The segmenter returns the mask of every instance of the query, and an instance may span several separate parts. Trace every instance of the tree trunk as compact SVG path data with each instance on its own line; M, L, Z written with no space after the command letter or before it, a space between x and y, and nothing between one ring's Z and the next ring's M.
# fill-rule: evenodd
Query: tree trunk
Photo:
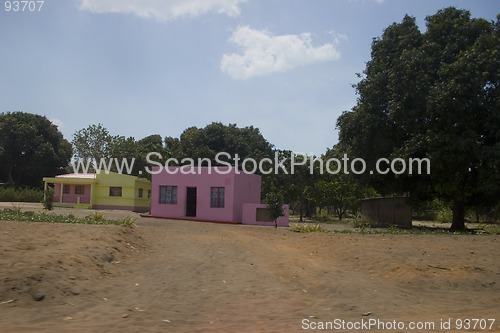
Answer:
M452 223L450 229L450 231L461 231L466 230L465 223L465 203L464 201L459 199L455 199L453 202L452 213Z
M311 205L309 201L310 200L305 200L306 202L306 217L311 218L312 216Z
M345 212L346 211L341 208L338 208L337 211L337 216L339 219L341 221Z
M12 175L12 169L10 168L8 172L8 178L7 183L11 186L15 185L14 184L14 183Z
M303 222L303 206L302 199L300 200L299 209L299 215L300 217L299 222Z

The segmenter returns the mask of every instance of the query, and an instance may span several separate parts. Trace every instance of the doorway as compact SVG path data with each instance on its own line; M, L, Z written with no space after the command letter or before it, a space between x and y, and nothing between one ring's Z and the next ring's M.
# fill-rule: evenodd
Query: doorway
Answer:
M186 206L186 216L192 217L196 217L197 196L197 188L195 187L187 187Z

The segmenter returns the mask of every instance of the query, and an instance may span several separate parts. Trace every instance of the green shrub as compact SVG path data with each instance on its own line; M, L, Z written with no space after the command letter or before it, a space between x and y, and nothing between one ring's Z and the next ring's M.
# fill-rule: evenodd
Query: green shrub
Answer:
M375 223L375 222L369 220L361 216L357 216L354 220L353 222L353 226L358 229L361 234L363 234L367 233L368 229L369 229L373 228L377 226Z
M22 209L23 209L24 205L23 203L22 203L15 202L11 203L12 208L11 209L18 213L21 213Z
M359 217L355 217L353 221L353 227L357 228L364 229L372 227L372 223L370 220L357 216Z
M45 192L45 193L43 201L43 205L44 209L48 210L52 210L53 208L53 203L54 189L50 187L48 187Z
M0 220L14 221L33 222L65 223L94 224L101 224L124 225L123 219L108 219L100 218L99 215L95 215L97 219L94 218L94 214L81 218L76 217L72 214L68 215L61 215L44 212L22 211L15 208L13 209L6 209L0 210Z
M18 189L11 187L0 187L0 202L29 202L40 203L43 199L43 190L24 188L18 188Z
M277 219L282 216L284 215L283 206L284 199L282 194L278 192L271 192L266 195L264 202L267 204L267 211L272 221L273 219L275 228L277 228Z
M451 223L452 221L452 213L451 209L447 208L441 208L437 213L435 219L436 222L441 223Z
M126 227L134 227L135 225L135 219L134 219L129 216L123 218L118 220L120 224Z
M303 233L314 232L328 232L328 231L318 224L311 225L311 224L306 223L304 224L292 224L289 228L290 231Z
M105 214L102 212L97 212L97 211L86 217L87 218L91 220L100 221L104 221L105 219Z

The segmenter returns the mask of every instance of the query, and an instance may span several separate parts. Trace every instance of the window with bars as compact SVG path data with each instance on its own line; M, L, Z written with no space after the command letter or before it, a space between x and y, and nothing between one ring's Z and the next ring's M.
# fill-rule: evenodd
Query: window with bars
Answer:
M70 185L68 184L64 184L63 187L63 194L70 194Z
M177 186L160 186L159 188L160 192L159 201L160 204L177 204Z
M214 208L224 208L224 187L212 187L211 190L211 207Z

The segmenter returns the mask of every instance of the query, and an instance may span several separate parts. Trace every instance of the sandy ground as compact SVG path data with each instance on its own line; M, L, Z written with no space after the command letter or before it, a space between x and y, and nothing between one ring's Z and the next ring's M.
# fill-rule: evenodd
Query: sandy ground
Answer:
M361 235L330 233L297 234L283 228L217 224L197 222L148 219L126 212L105 212L110 217L131 214L136 218L137 227L78 225L0 221L0 332L282 332L322 331L358 332L362 329L349 329L348 325L370 321L374 323L403 322L431 322L436 326L428 332L458 332L456 320L477 319L495 319L494 325L487 321L488 330L481 330L479 320L475 332L500 332L500 262L497 257L500 249L500 236L422 235ZM340 324L341 319L345 322L344 329L314 330L313 326L328 322ZM423 332L427 330L386 330L372 327L375 332ZM88 215L87 211L55 210L61 212ZM440 324L451 320L450 329L441 329ZM37 206L28 206L22 208L36 210Z

